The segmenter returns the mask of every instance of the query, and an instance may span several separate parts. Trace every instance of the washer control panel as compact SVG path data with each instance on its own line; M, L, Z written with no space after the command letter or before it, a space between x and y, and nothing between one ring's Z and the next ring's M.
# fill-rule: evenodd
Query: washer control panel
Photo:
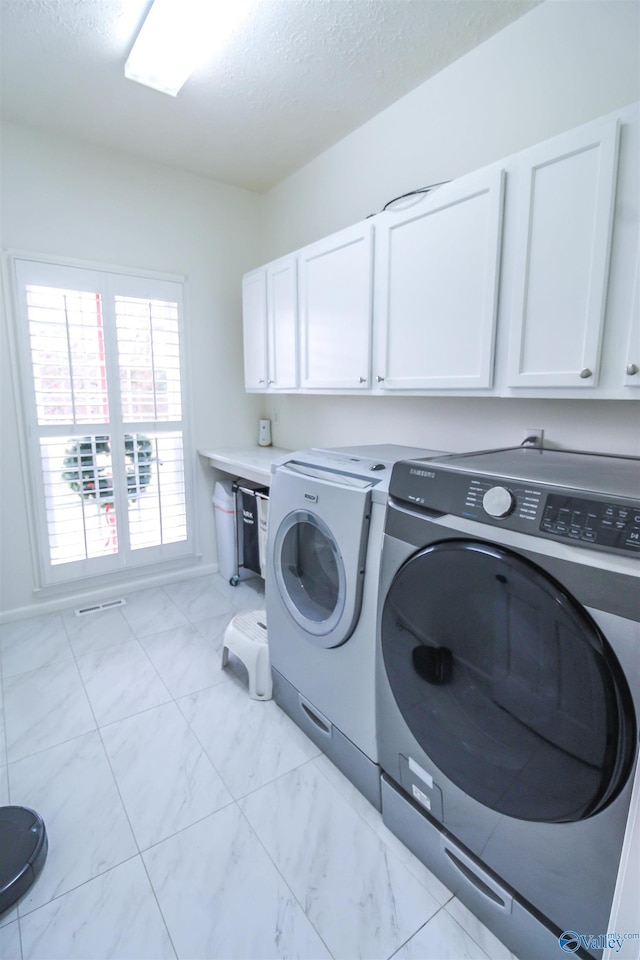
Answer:
M599 545L605 547L640 552L640 509L631 505L604 502L576 497L549 494L546 499L542 520L540 526L541 531L560 537Z
M570 542L583 547L617 553L640 555L640 500L628 501L612 496L580 495L569 490L558 493L558 486L479 474L466 474L441 468L437 463L420 463L403 461L394 465L390 486L390 497L439 514L449 514L535 536Z

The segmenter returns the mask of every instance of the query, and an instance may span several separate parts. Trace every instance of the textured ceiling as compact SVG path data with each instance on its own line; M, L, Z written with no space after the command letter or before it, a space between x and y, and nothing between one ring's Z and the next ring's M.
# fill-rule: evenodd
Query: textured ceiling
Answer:
M534 7L541 0L262 0L250 23L236 33L224 53L195 72L175 99L123 78L123 66L135 36L149 8L150 0L0 0L2 117L185 169L220 181L260 191L269 188L456 59Z

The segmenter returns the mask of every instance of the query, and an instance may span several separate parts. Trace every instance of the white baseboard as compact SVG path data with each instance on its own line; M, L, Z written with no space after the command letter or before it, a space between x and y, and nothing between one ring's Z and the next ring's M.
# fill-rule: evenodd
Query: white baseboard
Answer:
M175 582L218 573L220 566L216 563L179 568L152 575L148 575L130 579L125 582L113 583L101 588L94 588L74 593L69 592L47 599L40 599L29 605L0 612L0 624L11 622L35 616L39 616L79 607L91 602L103 601L148 588L159 587Z

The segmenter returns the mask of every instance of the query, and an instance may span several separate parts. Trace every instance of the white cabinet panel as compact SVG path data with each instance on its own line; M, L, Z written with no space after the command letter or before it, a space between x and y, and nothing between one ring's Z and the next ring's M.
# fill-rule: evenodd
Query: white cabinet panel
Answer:
M589 124L526 151L514 158L509 171L508 191L516 193L514 241L515 247L513 298L509 313L513 326L509 354L508 384L514 387L572 387L593 388L598 382L615 195L619 126L615 119Z
M636 266L635 284L629 333L626 355L624 365L624 378L623 383L625 388L640 388L640 260L638 260Z
M305 248L299 252L300 292L301 385L304 389L365 390L370 386L373 269L373 226L367 222L349 228Z
M376 326L379 349L375 375L382 390L466 389L490 388L492 381L499 270L504 171L491 167L446 185L403 211L389 211L376 218Z
M295 257L289 257L267 266L267 318L268 340L268 387L273 390L290 390L298 387L298 335L297 284L297 262Z
M262 268L244 276L242 283L244 364L245 387L247 391L259 391L267 389L267 321L266 298L266 271Z
M298 387L298 355L297 262L294 255L270 263L244 276L242 286L245 387L247 391L261 392L281 390L293 391Z
M604 398L640 399L640 320L638 315L640 307L639 273L640 243L640 110L637 104L619 111L617 115L620 122L620 136L614 221L607 289L607 297L599 381L595 396Z

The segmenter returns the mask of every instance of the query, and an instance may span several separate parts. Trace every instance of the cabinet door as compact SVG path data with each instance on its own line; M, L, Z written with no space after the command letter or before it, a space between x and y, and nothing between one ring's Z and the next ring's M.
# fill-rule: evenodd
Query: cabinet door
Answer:
M299 254L300 285L301 387L309 389L367 389L370 384L372 306L372 276L373 228L368 222L345 230L303 249Z
M517 190L514 229L515 254L513 303L510 314L513 327L509 350L509 386L594 388L598 381L615 196L619 125L614 119L587 125L522 153L517 159L507 188Z
M630 325L626 356L624 366L624 387L640 388L640 258L636 265L634 292Z
M267 389L267 321L266 298L266 270L262 268L244 276L242 283L244 364L245 386L246 391L263 391Z
M422 198L408 210L383 212L376 222L376 325L379 347L375 376L384 390L481 389L492 385L503 197L503 170L493 167L459 179Z
M268 340L268 388L274 390L292 390L298 387L298 337L297 264L295 255L275 262L267 266L267 318Z

